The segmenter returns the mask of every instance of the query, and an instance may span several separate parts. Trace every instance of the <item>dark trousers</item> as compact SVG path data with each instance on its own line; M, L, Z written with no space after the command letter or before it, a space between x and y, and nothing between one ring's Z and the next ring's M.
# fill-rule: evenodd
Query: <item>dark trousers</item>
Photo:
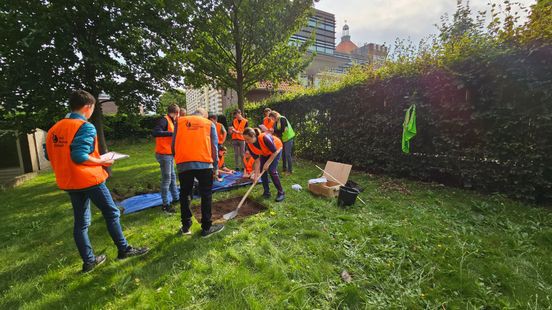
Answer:
M274 159L270 165L268 171L263 174L261 178L264 191L266 194L270 193L268 178L269 174L279 194L283 194L284 192L280 181L279 176L277 169L280 157L282 153L280 152ZM266 162L268 161L269 157L260 156L260 167L261 172Z
M283 171L293 172L292 165L292 155L294 144L294 139L292 139L288 141L283 143L283 151L282 149L283 157Z
M190 197L192 193L194 182L194 178L198 180L199 184L199 191L201 198L201 214L202 212L201 225L203 230L208 230L211 226L212 189L213 183L213 169L201 169L199 170L190 170L179 173L180 189L181 219L183 228L190 228L192 224L192 213L190 209Z

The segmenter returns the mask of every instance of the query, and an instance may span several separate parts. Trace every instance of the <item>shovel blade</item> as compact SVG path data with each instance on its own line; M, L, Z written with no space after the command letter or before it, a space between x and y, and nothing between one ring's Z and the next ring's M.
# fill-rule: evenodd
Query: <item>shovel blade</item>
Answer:
M229 220L235 218L237 216L238 212L239 211L235 210L233 211L223 215L223 217L225 220Z

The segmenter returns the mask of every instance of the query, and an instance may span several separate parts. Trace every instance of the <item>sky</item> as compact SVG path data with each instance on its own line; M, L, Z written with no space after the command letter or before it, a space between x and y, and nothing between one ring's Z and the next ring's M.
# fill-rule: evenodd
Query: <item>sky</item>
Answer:
M392 45L396 38L406 39L410 38L414 42L419 42L419 40L437 32L435 24L440 24L440 17L446 13L450 15L454 14L456 8L457 0L320 0L315 7L319 9L336 15L336 45L340 42L345 19L350 27L351 40L359 46L365 43L372 43ZM499 3L503 2L496 0L471 0L470 5L473 12L485 10L488 2ZM514 0L527 7L537 2L536 0Z

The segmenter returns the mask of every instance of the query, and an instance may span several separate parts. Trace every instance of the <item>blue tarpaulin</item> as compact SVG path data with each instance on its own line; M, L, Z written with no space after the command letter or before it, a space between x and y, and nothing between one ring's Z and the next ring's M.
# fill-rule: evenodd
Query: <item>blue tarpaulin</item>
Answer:
M123 208L123 214L127 214L162 205L161 193L149 193L147 194L143 194L128 198L117 204ZM214 181L213 188L213 192L225 191L252 184L252 180L242 179L242 172L237 172L232 175L224 175L222 182ZM169 192L169 200L172 201L172 197ZM260 179L258 183L262 183Z

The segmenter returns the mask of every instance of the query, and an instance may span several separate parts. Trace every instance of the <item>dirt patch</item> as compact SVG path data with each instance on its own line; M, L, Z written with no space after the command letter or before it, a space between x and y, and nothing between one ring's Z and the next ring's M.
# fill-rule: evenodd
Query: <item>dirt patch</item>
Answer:
M214 222L223 221L223 215L230 212L234 211L238 205L242 198L243 197L236 197L225 200L214 202L212 206L212 221ZM267 207L255 201L248 198L240 209L236 218L238 219L248 217L261 212L265 211ZM199 221L201 218L200 200L198 198L197 202L192 205L192 211L195 218Z
M379 186L378 191L381 192L387 192L385 193L392 192L398 192L404 195L410 195L411 191L407 188L405 184L401 182L393 180L391 180L383 183Z

